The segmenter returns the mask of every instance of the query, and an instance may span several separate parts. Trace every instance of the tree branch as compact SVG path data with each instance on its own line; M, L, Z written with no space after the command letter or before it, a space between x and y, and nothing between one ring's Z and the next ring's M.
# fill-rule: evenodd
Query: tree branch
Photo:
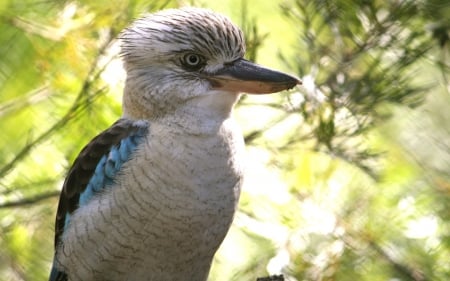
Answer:
M257 280L255 281L283 281L285 280L283 275L273 275L271 276L265 277L261 277L257 278Z
M48 199L54 197L59 196L60 192L55 190L56 191L51 191L39 194L31 197L25 198L15 201L6 202L2 204L0 204L0 209L4 208L23 207L25 206L34 204L40 201Z

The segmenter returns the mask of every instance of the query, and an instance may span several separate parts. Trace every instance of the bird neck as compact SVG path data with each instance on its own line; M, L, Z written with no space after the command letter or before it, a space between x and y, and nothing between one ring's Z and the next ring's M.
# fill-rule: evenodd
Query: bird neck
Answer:
M171 114L167 114L161 118L168 124L171 124L179 126L179 128L187 133L198 135L208 135L217 134L225 120L228 120L231 116L234 105L239 98L238 94L226 92L211 92L209 94L195 97L188 100L178 106Z
M212 91L202 95L198 95L174 104L170 104L158 110L158 107L152 106L146 107L145 103L134 103L132 107L126 107L127 103L125 103L126 99L124 99L124 113L123 117L136 120L143 119L153 122L165 124L174 128L174 129L195 135L207 135L216 134L221 127L224 121L230 118L234 106L239 98L239 94L231 92L217 91Z

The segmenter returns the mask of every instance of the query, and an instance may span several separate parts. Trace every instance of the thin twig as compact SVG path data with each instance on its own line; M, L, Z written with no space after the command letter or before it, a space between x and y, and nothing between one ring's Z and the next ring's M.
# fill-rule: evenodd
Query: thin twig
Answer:
M31 197L25 198L23 198L19 200L7 202L0 204L0 209L18 207L23 207L37 203L43 200L49 199L50 198L59 196L60 192L61 191L54 190L56 191L51 191L42 193Z
M111 36L100 49L83 84L75 100L72 105L66 113L61 119L48 129L39 136L24 146L21 151L18 152L14 158L0 169L0 178L4 177L8 173L24 158L30 153L35 146L41 143L47 139L57 131L62 128L71 120L76 116L83 107L83 102L85 95L99 76L95 71L98 65L99 59L104 53L109 45L113 41L113 37ZM102 90L96 91L101 92Z

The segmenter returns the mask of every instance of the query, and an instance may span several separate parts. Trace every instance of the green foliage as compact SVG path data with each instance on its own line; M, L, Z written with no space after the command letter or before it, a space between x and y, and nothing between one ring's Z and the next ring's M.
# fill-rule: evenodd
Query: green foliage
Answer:
M344 1L289 1L282 4L282 12L297 29L297 53L292 57L280 56L287 66L298 71L303 79L304 87L301 92L288 95L283 103L269 105L286 114L278 119L284 121L299 115L278 141L259 143L274 152L273 165L282 171L290 187L290 198L275 212L288 215L281 223L290 228L288 237L276 242L280 256L289 253L282 268L285 274L297 280L385 280L395 278L399 280L447 280L450 273L445 261L448 256L448 215L449 189L441 187L448 184L449 147L446 139L450 136L446 125L450 120L444 108L448 106L448 45L442 44L442 37L426 28L430 19L430 5L445 7L443 3L404 1ZM439 106L423 102L431 95L439 96ZM440 115L441 123L421 121L425 118L433 119ZM408 119L413 120L414 129L408 128ZM432 160L426 155L434 151Z
M450 230L450 164L449 97L449 66L450 10L446 0L410 1L314 1L288 0L279 6L272 1L229 1L203 5L221 7L228 5L230 13L247 34L248 58L273 63L277 58L282 66L301 77L304 85L297 90L270 97L244 97L235 114L243 126L249 152L250 167L235 224L215 259L211 280L255 280L258 276L283 273L287 280L450 280ZM69 1L7 1L0 2L0 128L2 135L0 145L0 280L46 280L53 253L53 225L58 193L66 171L82 147L94 136L119 117L124 74L117 66L117 34L133 19L145 12L179 5L177 1ZM277 57L271 49L264 49L269 45L280 49Z

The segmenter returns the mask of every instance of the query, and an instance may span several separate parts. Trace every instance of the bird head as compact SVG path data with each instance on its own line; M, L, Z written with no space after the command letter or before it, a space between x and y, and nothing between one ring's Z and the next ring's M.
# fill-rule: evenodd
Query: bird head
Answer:
M225 115L229 114L240 93L272 93L291 88L301 83L298 79L289 75L262 67L244 59L245 45L242 31L226 17L206 9L194 8L185 8L181 9L170 9L151 14L137 20L121 34L122 54L127 75L123 104L124 116L135 119L146 119L166 115L180 109L192 108L216 111Z

